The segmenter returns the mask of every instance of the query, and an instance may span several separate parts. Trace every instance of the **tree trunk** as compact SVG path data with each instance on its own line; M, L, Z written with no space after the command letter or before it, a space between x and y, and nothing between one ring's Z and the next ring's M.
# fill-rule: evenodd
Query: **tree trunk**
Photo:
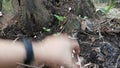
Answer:
M44 5L42 0L13 0L13 6L15 10L15 13L20 16L19 25L20 25L19 28L23 28L21 30L28 36L32 36L33 34L33 32L39 32L42 28L43 27L49 26L50 23L52 19L51 15L50 17L51 12L48 11L45 7L45 5Z
M95 8L91 0L60 0L13 0L12 3L15 13L15 15L12 20L10 25L8 25L8 27L3 30L5 38L8 38L8 36L13 38L12 34L13 35L15 35L14 39L15 38L19 35L26 35L31 37L38 36L44 36L46 32L46 34L57 32L59 32L63 30L67 29L68 32L73 30L75 29L79 29L80 27L80 23L81 21L76 18L80 15L83 17L86 16L89 18L98 18L98 17L95 12ZM62 22L60 22L54 17L54 13L55 14L62 16L65 16L67 19ZM51 29L51 31L47 32L43 29L43 27ZM13 24L14 21L17 24ZM60 29L62 28L60 27L66 27L64 28Z
M82 17L87 16L89 18L98 18L98 14L97 16L95 9L96 10L92 2L90 1L92 0L80 0L80 8L77 10L81 11L76 13L80 14Z
M2 4L3 0L0 0L0 11L2 11Z

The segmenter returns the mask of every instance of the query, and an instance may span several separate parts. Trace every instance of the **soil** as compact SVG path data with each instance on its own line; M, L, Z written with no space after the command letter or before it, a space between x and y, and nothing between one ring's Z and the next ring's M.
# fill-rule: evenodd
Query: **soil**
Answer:
M102 20L98 20L96 21L101 23L96 24L90 23L92 22L96 22L95 18L94 20L87 19L86 21L85 21L87 25L86 26L79 23L84 21L81 18L79 22L76 18L77 16L75 13L75 3L72 2L70 3L66 1L58 0L53 0L49 1L45 0L44 3L48 9L48 10L52 10L49 12L51 12L53 17L51 22L52 24L52 26L48 24L50 29L53 31L47 32L42 29L37 29L40 31L34 31L34 28L32 33L32 31L26 32L26 30L24 30L24 26L22 30L21 27L23 26L19 25L19 17L20 16L7 13L4 13L3 17L0 17L0 37L6 39L14 39L23 36L31 37L32 39L39 40L43 38L48 35L58 32L66 32L70 34L75 33L77 33L77 37L79 41L80 45L80 56L84 58L83 67L86 65L87 67L85 68L120 68L120 21L119 21L120 19L108 18L104 17L100 19ZM67 20L64 21L59 24L57 23L59 22L54 16L54 14L62 15L67 17ZM99 30L97 30L97 28L90 27L91 25L95 26L99 25ZM71 7L71 12L68 12L68 8ZM73 23L71 24L70 22L75 22L75 26L72 25L74 25ZM60 29L61 26L65 27L62 29ZM85 27L85 31L83 28L81 27ZM77 28L75 28L76 26L77 24ZM109 25L113 24L112 25L112 26ZM54 25L53 23L54 21ZM89 64L90 63L92 64Z
M80 56L83 56L86 61L85 63L91 62L97 64L99 67L96 68L120 68L120 63L119 65L120 61L120 36L119 32L118 34L113 33L113 34L104 33L102 34L103 38L101 39L99 39L99 35L96 34L92 35L94 34L79 33L78 35L80 43L81 51ZM92 65L88 65L88 68L91 67L89 68L94 68L94 66L90 67Z

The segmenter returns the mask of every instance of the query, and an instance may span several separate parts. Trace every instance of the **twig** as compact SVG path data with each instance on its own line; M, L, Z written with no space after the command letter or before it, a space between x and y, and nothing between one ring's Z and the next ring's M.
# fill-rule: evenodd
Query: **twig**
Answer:
M13 40L13 44L14 43L20 38L15 38L17 39Z
M31 68L38 68L40 67L28 65L20 63L16 63L19 65Z
M100 28L98 28L99 35L99 39L103 38L102 34L101 33Z
M116 62L115 67L115 68L119 68L116 66L118 66L118 62L120 58L120 55L119 55Z

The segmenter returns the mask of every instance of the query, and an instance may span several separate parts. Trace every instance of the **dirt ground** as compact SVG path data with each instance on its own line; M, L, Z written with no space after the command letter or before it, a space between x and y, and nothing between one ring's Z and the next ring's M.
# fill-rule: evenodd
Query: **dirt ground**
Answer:
M81 33L80 32L78 36L79 38L81 50L80 56L83 56L86 61L84 62L86 63L90 62L94 63L98 65L98 67L94 67L96 66L92 64L88 65L88 68L120 68L120 63L119 65L120 61L120 34L118 33L119 34L111 33L113 34L104 33L102 34L103 38L99 39L99 36L96 34Z
M83 68L120 68L120 19L118 18L111 18L103 17L99 20L95 20L87 19L84 21L86 24L87 25L82 24L83 21L79 21L76 19L77 15L73 14L76 12L73 10L71 12L67 13L65 12L69 12L65 10L70 7L73 9L75 8L75 2L74 4L70 3L67 2L63 3L64 1L59 2L61 3L55 3L51 5L49 2L46 2L46 7L50 9L52 9L55 11L51 11L53 16L54 16L55 13L61 15L65 15L67 18L67 20L62 22L61 24L56 23L59 22L54 18L52 22L54 22L54 24L50 27L49 28L53 31L47 32L42 29L39 31L31 32L30 34L26 34L26 32L22 29L17 26L16 26L18 22L19 16L13 15L6 13L2 12L4 13L3 17L0 17L0 37L6 39L14 39L21 36L25 35L29 35L27 36L30 37L34 39L40 39L50 34L58 32L66 32L69 34L76 34L77 32L77 37L79 41L80 45L80 57L83 57L84 59L83 63L82 61ZM63 26L65 28L63 29L57 29L61 27L59 26ZM72 23L71 25L71 22L74 22L74 24ZM76 26L77 24L77 29L75 28ZM54 5L54 9L53 7Z

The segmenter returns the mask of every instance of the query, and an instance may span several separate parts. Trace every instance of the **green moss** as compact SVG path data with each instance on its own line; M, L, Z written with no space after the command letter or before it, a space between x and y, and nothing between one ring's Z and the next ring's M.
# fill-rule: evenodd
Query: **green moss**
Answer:
M6 13L13 13L14 11L13 12L12 2L11 4L12 0L6 1L7 0L3 0L3 12Z

